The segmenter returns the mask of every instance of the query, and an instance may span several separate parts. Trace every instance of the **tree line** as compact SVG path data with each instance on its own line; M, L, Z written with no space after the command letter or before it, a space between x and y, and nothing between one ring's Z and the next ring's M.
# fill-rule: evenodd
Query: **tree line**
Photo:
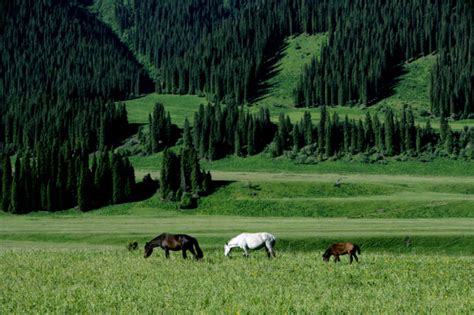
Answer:
M94 154L90 162L89 156L85 151L74 150L68 145L61 146L54 144L50 148L38 147L33 151L28 151L17 155L12 166L11 157L5 154L2 158L0 194L2 210L16 214L23 214L39 210L52 212L77 207L82 211L86 211L108 205L121 203L133 200L136 196L136 187L134 170L127 158L107 151Z
M252 114L241 106L233 105L223 106L218 103L205 106L201 104L199 109L194 113L193 128L186 117L182 132L178 131L176 126L172 124L170 116L165 110L162 104L157 103L154 108L149 121L148 133L141 133L140 137L147 153L161 152L164 148L173 146L181 135L183 146L192 146L197 152L200 158L212 160L222 158L230 154L234 154L238 156L249 156L262 152L272 140L276 127L270 120L270 111L262 108L257 114Z
M208 104L207 106L201 105L195 115L192 129L188 120L186 119L179 144L185 147L192 147L196 152L196 158L212 160L222 158L229 155L250 156L267 150L274 158L286 154L292 157L311 157L313 161L361 154L378 154L379 158L403 155L415 157L427 153L442 156L458 156L470 159L474 158L474 129L466 127L459 131L452 130L446 117L442 115L440 119L440 131L433 128L429 119L423 127L415 122L415 115L411 107L404 106L398 115L388 107L383 112L372 114L368 111L363 119L351 119L347 116L340 118L336 111L331 116L326 105L320 108L320 121L315 125L309 112L305 112L300 121L292 123L290 117L280 113L278 123L271 122L268 109L260 109L259 114L252 114L238 106L225 106ZM169 117L161 104L156 104L162 117ZM156 137L155 142L166 143L164 139ZM167 125L171 125L171 120L159 120ZM173 146L176 142L165 144L165 148Z
M378 154L379 158L403 155L415 157L426 153L444 156L463 157L469 159L474 159L474 129L466 127L460 131L455 131L451 129L446 118L442 116L440 122L440 131L433 129L429 120L424 127L415 123L414 114L411 108L405 106L398 116L390 109L385 109L381 117L377 114L371 115L368 111L364 119L350 119L346 116L342 120L337 113L329 114L324 105L321 109L320 122L313 125L310 113L306 112L301 120L292 124L288 116L280 115L277 132L269 150L274 157L279 156L287 152L290 157L311 157L317 160L324 160L330 158L340 158L346 155L367 154Z

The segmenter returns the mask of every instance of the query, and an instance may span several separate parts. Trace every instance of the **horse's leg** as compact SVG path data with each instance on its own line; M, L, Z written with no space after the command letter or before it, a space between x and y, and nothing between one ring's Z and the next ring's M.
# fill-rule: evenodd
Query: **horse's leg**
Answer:
M182 252L183 259L187 259L186 249L184 248L183 247Z
M353 256L354 255L350 254L350 264L352 264L353 260Z
M267 255L268 258L271 258L270 250L265 246L265 248Z
M169 258L169 250L167 247L165 250L165 257L168 258Z
M245 246L243 247L244 255L245 257L249 257L249 254L247 246Z
M197 259L198 259L197 255L195 251L191 245L188 249L192 254L196 260Z
M339 255L335 255L335 260L334 258L335 262L335 263L339 261L340 261Z
M266 244L267 251L269 258L271 254L274 258L275 256L276 258L275 253L273 249L274 242L270 242Z
M357 262L358 262L358 258L356 254L354 252L354 255L353 255L356 261Z

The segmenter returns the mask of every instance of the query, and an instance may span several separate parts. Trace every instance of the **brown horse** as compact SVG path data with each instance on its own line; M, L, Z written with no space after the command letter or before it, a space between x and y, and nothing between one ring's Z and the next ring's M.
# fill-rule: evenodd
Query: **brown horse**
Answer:
M185 259L187 258L186 251L188 250L192 253L196 260L203 258L203 253L196 239L188 235L182 234L176 234L163 233L158 236L145 244L144 251L144 258L148 258L153 252L153 248L157 247L161 247L165 252L165 257L169 259L169 251L177 251L181 250L183 258Z
M336 262L340 261L339 255L343 255L348 254L350 255L350 263L354 262L353 261L353 257L358 263L358 258L356 254L356 251L359 255L361 253L360 248L359 246L351 243L336 243L326 250L326 251L323 255L323 260L327 262L328 262L332 254L333 255L335 256L334 261Z

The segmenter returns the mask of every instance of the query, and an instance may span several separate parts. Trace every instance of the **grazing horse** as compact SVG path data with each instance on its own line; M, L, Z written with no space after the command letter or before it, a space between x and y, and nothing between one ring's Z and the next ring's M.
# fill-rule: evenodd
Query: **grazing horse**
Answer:
M196 260L203 258L203 253L196 239L188 235L182 234L176 234L163 233L158 236L145 244L144 251L144 258L148 258L152 253L154 247L160 247L165 250L165 257L169 259L169 250L176 251L181 250L183 258L186 259L187 258L186 251L188 250L192 253Z
M359 246L351 243L336 243L326 250L326 251L323 255L323 260L327 262L329 261L331 255L334 255L334 261L336 262L340 261L339 255L343 255L348 254L350 255L350 261L351 265L354 257L357 262L358 262L358 258L356 254L356 251L359 255L361 253L360 248Z
M224 247L224 255L228 257L232 249L232 248L239 247L244 250L244 256L248 257L249 255L248 249L258 249L265 248L269 258L273 255L275 258L275 253L273 249L275 242L276 238L270 233L263 232L261 233L243 233L233 238L226 243Z

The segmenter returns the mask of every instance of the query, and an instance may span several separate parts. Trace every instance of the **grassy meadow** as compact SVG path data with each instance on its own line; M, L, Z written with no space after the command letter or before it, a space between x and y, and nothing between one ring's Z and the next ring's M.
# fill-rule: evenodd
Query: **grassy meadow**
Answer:
M469 313L474 310L472 284L474 257L474 219L396 219L304 218L225 216L212 216L160 208L151 200L115 206L84 214L74 210L53 214L38 213L25 216L1 215L0 220L0 313L132 313L326 313ZM165 260L163 250L155 250L151 258L143 259L143 243L164 231L189 233L197 238L204 253L203 261L182 260L180 252L171 253L171 259ZM223 243L241 231L264 231L270 231L277 236L276 250L277 258L269 260L263 251L251 252L250 258L243 258L241 250L235 249L230 259L223 256ZM349 265L347 256L343 256L341 263L324 263L320 256L328 245L336 241L352 241L361 245L360 262ZM130 241L139 241L139 250L130 253L124 246Z
M214 194L201 200L198 210L179 210L174 203L162 202L157 195L143 201L111 206L86 213L74 209L55 213L32 213L21 217L0 212L0 313L182 313L234 313L238 314L283 313L473 313L474 220L472 213L474 186L473 177L451 176L425 176L353 173L346 175L337 174L215 171L214 175L221 185ZM197 238L204 253L203 261L182 260L180 252L172 253L167 261L162 250L156 250L150 258L143 259L143 244L162 232L185 233ZM277 236L276 259L268 260L264 251L251 252L251 258L243 258L241 250L234 250L231 259L223 257L223 243L242 231L268 231ZM330 244L339 241L351 241L361 245L360 262L349 265L347 256L343 256L341 263L324 263L320 256ZM139 242L139 250L130 253L125 247L131 241ZM341 188L334 187L334 181L343 177Z
M470 313L474 311L473 304L472 277L474 261L472 257L443 257L419 255L362 254L359 264L349 265L344 257L341 264L323 263L318 252L278 252L277 259L269 260L255 253L248 259L235 254L233 259L225 259L219 250L207 252L203 262L184 261L175 254L166 262L161 252L156 252L147 260L143 259L141 251L130 253L123 250L85 250L81 249L51 250L16 250L0 251L0 275L2 279L0 286L0 314L29 312L42 313L189 313L269 314L283 313Z

